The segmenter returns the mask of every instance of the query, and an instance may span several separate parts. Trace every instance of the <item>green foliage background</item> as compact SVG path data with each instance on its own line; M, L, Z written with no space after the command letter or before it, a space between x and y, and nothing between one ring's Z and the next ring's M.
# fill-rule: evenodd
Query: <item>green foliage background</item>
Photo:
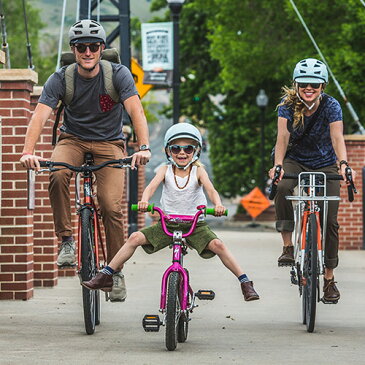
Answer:
M186 0L180 16L180 69L182 78L181 91L181 113L191 119L194 124L207 128L209 132L209 152L213 167L214 181L220 193L228 197L241 195L256 186L260 173L260 111L256 104L256 97L260 89L264 89L269 98L269 104L266 110L265 131L266 169L270 167L269 155L276 138L276 106L280 100L281 86L290 85L293 68L299 60L309 57L319 57L295 13L289 0ZM329 1L307 0L294 0L297 6L335 75L355 109L361 121L365 119L365 106L362 101L365 90L365 65L363 58L365 47L365 8L359 0L333 0ZM40 31L44 25L38 9L27 2L28 26L35 70L39 73L40 85L54 70L57 58L54 40L40 37ZM26 42L21 0L3 1L7 30L13 68L27 68ZM343 108L346 134L356 132L357 128L331 79L326 91L339 100ZM151 5L151 18L156 12L158 16L151 21L166 21L171 17L165 0L152 0ZM140 49L139 19L134 18L131 22L134 54L138 57ZM223 100L219 105L213 104L211 96L220 95ZM171 115L171 108L165 112ZM45 52L46 45L50 48Z
M206 127L209 131L210 157L213 165L214 181L220 193L228 197L241 195L257 185L260 172L260 111L256 104L256 97L260 89L264 89L269 98L269 104L266 111L265 130L266 169L270 168L269 154L276 139L276 105L280 102L281 86L290 85L294 66L301 59L311 57L320 58L304 30L289 0L186 0L182 10L180 20L180 68L184 81L181 85L181 111L195 123ZM365 9L359 0L341 1L295 0L296 4L332 70L362 121L365 116L365 106L362 101L365 90L365 66L363 59L365 44ZM331 80L326 91L338 99L343 107L346 134L358 130L334 84ZM208 96L221 94L226 97L220 107L214 106ZM156 9L167 5L163 0L155 0L153 4Z

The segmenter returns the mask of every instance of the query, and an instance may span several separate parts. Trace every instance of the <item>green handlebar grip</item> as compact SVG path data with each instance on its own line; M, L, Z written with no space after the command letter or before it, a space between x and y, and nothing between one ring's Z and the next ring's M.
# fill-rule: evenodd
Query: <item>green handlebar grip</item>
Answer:
M213 208L206 208L205 211L205 215L214 215L215 213L215 209ZM228 216L228 210L225 210L224 214L222 215Z
M150 204L152 205L148 205L147 211L150 212L152 212L153 214L154 208L154 204ZM132 204L131 206L131 210L134 211L138 211L138 204Z

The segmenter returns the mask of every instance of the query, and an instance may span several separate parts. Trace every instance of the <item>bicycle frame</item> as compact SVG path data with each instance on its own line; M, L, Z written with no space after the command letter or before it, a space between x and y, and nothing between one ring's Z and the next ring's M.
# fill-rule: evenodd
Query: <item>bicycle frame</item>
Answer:
M163 274L161 287L160 310L164 314L166 307L167 285L168 278L170 273L175 271L180 273L182 280L182 284L180 288L181 292L182 303L180 303L181 309L184 311L189 310L193 307L194 299L188 308L188 298L189 292L194 297L194 292L190 286L188 276L183 266L183 256L184 238L190 235L195 229L200 215L203 214L203 210L206 206L199 206L199 210L194 217L178 215L173 215L165 216L162 210L157 207L153 208L160 214L162 227L165 234L171 236L173 239L172 245L173 251L172 263ZM184 234L180 231L169 232L166 226L166 220L181 222L192 222L189 232Z
M301 271L303 272L307 230L308 218L310 214L315 214L317 227L317 244L319 267L319 273L324 274L324 255L323 255L325 244L327 223L328 203L329 200L340 200L340 197L336 196L326 196L326 174L322 172L301 172L298 176L298 196L286 196L287 200L297 201L295 208L294 221L295 219L295 235L294 242L298 259ZM322 224L323 229L321 229L318 201L324 201L323 205ZM322 179L322 183L315 181ZM305 177L309 178L309 182L306 181ZM319 191L321 195L316 194Z
M77 247L80 254L81 250L81 217L79 213L83 209L91 209L93 216L93 222L94 244L95 242L94 251L97 269L101 268L100 267L99 254L99 241L101 245L104 262L106 257L105 249L101 234L101 228L96 205L93 198L92 187L92 173L87 171L82 174L83 180L84 201L82 204L79 195L79 189L77 183L77 179L75 179L76 203L79 208L78 209L79 218L78 223L78 242ZM81 270L81 256L82 255L78 254L77 271L80 272Z

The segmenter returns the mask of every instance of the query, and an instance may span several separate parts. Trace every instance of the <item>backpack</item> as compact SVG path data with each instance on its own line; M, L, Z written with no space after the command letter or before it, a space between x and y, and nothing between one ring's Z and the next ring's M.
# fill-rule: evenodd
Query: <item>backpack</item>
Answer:
M61 114L65 106L69 105L72 101L74 94L74 74L76 66L75 57L72 52L63 52L60 61L62 67L68 65L65 71L65 82L66 86L64 99L58 109L53 128L52 141L52 145L55 146L57 138L57 130ZM120 63L120 58L118 52L115 48L102 50L102 53L100 63L103 72L104 84L107 93L115 103L119 103L119 93L115 88L112 81L113 73L111 62L116 63Z

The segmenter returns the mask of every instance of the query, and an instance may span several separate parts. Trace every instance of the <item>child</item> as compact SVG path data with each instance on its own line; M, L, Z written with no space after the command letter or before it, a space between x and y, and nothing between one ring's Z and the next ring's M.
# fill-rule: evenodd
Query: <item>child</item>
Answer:
M224 214L225 210L218 193L215 189L205 170L198 161L202 145L202 138L198 129L189 123L180 123L172 126L166 133L164 143L166 155L170 163L159 168L155 176L143 192L138 208L142 212L147 210L149 200L159 185L163 182L163 188L161 200L161 207L165 214L194 215L197 205L206 205L207 201L203 191L203 186L214 206L217 217ZM171 237L164 235L160 222L154 225L133 233L108 265L91 280L81 284L89 289L101 289L107 291L111 289L113 283L112 276L114 272L119 270L126 261L131 257L138 246L142 246L147 253L153 253L171 244ZM197 250L202 258L210 258L217 254L223 263L239 280L245 301L259 300L259 296L253 288L253 283L248 278L224 243L212 232L206 222L201 219L192 235L187 238L187 244ZM179 227L185 234L189 226L179 223Z

